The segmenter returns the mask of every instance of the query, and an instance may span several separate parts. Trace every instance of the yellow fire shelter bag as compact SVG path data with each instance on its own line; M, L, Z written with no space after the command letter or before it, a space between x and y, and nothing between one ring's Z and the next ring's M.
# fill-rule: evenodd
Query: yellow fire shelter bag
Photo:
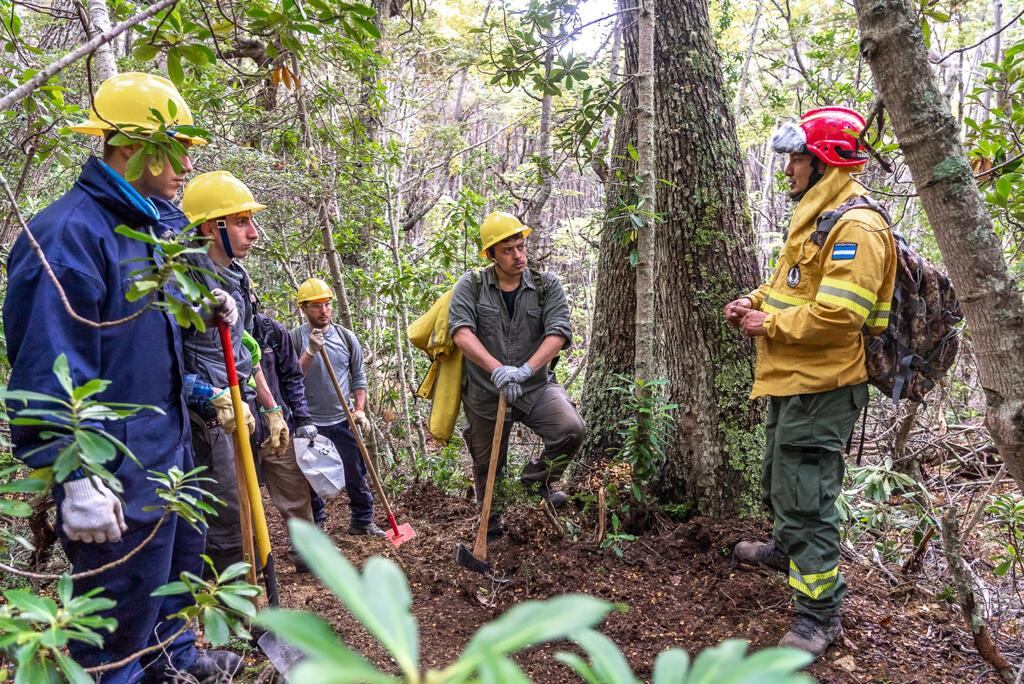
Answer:
M429 432L441 442L446 442L452 437L460 410L463 354L454 343L449 332L449 307L454 291L454 286L438 299L426 313L409 326L407 333L410 342L416 347L426 352L433 362L416 395L432 402L429 424Z

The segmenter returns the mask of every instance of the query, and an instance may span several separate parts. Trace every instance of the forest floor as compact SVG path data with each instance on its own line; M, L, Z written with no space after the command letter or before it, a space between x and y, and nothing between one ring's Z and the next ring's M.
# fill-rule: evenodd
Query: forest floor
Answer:
M649 679L655 655L668 648L683 648L693 655L728 638L745 638L756 649L773 646L786 631L793 614L783 575L732 570L728 551L741 538L768 538L769 524L756 520L711 521L703 518L661 525L661 530L621 544L622 556L591 541L571 542L559 537L540 509L520 505L505 512L509 533L489 547L495 570L512 581L502 586L457 566L453 559L457 542L473 544L478 512L473 502L447 495L432 485L416 485L393 501L400 522L410 522L418 535L395 550L385 541L345 535L349 515L344 495L329 503L326 533L352 562L360 567L371 555L384 555L398 562L408 577L421 639L422 667L439 669L452 661L477 629L519 602L573 592L587 593L626 607L609 615L600 629L619 645L639 677ZM844 561L842 568L850 588L843 618L845 638L807 671L820 682L1001 682L978 655L956 607L917 589L912 577L894 588L876 565ZM297 574L279 551L282 605L319 614L336 628L344 642L384 669L392 669L389 656L312 574ZM562 643L527 651L516 658L534 681L551 683L580 681L551 656L568 646ZM269 515L275 549L287 547L285 531L275 510ZM592 537L594 524L575 512L575 522Z

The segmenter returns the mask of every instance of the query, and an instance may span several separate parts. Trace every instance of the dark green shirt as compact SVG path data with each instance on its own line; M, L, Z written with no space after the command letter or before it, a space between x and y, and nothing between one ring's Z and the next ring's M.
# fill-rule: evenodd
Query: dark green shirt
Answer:
M481 271L477 289L472 270L463 275L456 285L449 308L449 329L452 335L461 328L468 327L474 332L487 351L502 364L518 367L527 362L547 336L560 335L566 339L566 348L571 344L572 335L569 308L563 288L557 276L546 272L538 274L544 279L544 306L540 305L538 289L530 269L524 272L516 296L512 317L508 313L491 266ZM462 398L466 407L480 416L495 416L498 401L497 390L490 380L490 373L466 358L464 362ZM523 396L513 405L528 414L544 386L555 379L547 369L542 369L523 384Z

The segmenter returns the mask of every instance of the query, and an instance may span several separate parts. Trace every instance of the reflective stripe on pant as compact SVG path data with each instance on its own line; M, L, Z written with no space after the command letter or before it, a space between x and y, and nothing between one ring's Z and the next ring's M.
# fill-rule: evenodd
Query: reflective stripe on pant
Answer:
M766 435L766 448L762 480L762 497L774 516L774 539L777 545L790 559L789 585L793 591L798 612L824 621L837 613L847 592L847 587L838 568L840 544L839 517L835 504L841 489L845 466L843 450L861 410L867 401L867 385L860 384L819 393L770 398Z
M283 453L278 453L269 447L259 447L260 465L265 485L273 503L285 522L286 530L288 519L297 518L313 523L309 484L299 468L296 458L293 441L289 440L287 448ZM298 558L293 548L289 548L289 557L293 562Z
M544 449L539 458L525 464L521 476L525 481L545 484L559 480L583 440L585 427L581 418L561 385L550 382L539 396L530 413L526 415L512 407L504 425L498 476L499 481L504 469L507 455L509 437L514 423L521 422L537 434L544 444ZM478 502L483 499L495 425L496 416L479 416L464 405L468 426L462 433L472 457L476 497ZM497 495L493 507L496 511L502 510Z

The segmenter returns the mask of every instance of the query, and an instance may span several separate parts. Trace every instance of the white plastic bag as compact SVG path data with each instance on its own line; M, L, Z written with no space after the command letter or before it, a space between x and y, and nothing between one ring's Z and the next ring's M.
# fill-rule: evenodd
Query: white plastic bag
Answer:
M315 492L324 499L334 498L345 486L345 480L343 462L332 441L319 434L312 443L306 439L296 437L294 441L296 460L301 470Z

